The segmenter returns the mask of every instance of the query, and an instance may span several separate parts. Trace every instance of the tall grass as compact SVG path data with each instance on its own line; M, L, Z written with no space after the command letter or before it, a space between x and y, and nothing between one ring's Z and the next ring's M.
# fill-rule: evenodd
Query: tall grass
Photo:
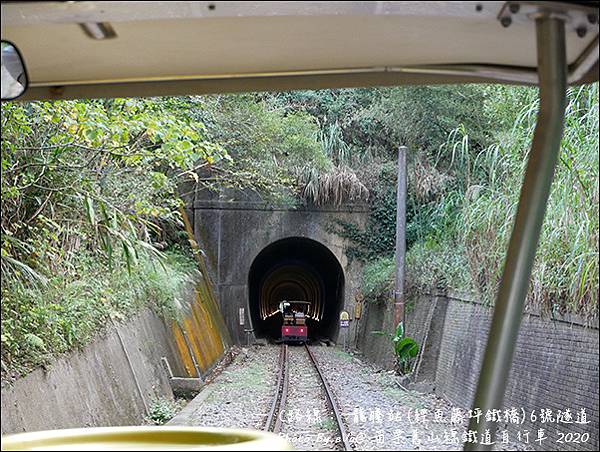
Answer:
M367 300L383 300L387 295L389 298L392 287L394 275L395 263L393 256L385 256L367 263L364 267L361 287Z
M103 328L110 319L122 320L136 313L142 306L150 306L165 317L176 317L176 305L181 303L185 286L194 280L195 261L177 252L166 252L164 261L160 263L143 254L129 274L124 263L119 267L111 269L94 255L82 253L77 255L69 272L63 271L49 277L45 285L33 284L20 284L18 279L2 280L2 378L6 377L7 373L22 374L60 354L85 345Z
M352 156L351 148L344 139L342 127L337 121L333 123L322 127L319 134L319 141L324 154L336 165L344 164L348 164Z
M497 290L508 242L513 225L522 181L539 105L535 91L522 91L519 98L523 107L519 109L509 108L502 102L514 102L515 89L499 88L494 108L505 115L498 121L513 125L508 131L498 133L496 143L474 156L468 145L468 136L465 130L455 132L446 147L453 153L453 160L461 169L461 183L456 192L462 197L462 206L455 231L442 237L438 236L434 247L424 241L411 249L408 258L416 268L423 268L423 272L415 271L416 284L427 284L425 280L431 273L443 274L447 285L464 288L467 278L470 286L480 292L484 299L492 301ZM568 93L565 129L559 162L553 183L528 294L528 305L552 313L577 313L589 318L598 317L598 285L599 167L598 84L586 87L571 88ZM464 258L450 259L438 259L433 256L448 257L464 252Z
M305 166L298 172L298 184L300 188L300 196L302 200L319 206L326 205L330 205L339 206L344 203L366 201L369 196L369 191L352 169L344 166L335 166L326 170L321 170L312 166Z

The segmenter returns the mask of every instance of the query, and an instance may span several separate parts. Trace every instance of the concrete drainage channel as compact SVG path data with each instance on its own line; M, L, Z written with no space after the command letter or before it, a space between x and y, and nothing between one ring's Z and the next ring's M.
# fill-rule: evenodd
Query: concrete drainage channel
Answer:
M196 378L175 376L167 357L161 357L161 364L169 378L169 382L173 395L174 399L159 397L153 398L149 403L144 400L145 409L144 424L156 424L160 425L170 420L170 418L176 416L190 401L198 399L201 394L205 393L210 384L232 361L239 352L239 348L234 346L204 375Z

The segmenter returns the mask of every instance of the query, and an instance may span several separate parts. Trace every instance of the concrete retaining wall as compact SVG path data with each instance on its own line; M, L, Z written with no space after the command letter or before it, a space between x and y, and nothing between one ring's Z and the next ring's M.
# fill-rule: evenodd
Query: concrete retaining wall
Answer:
M166 357L175 376L190 377L204 376L220 359L230 344L216 301L204 284L200 283L196 288L190 286L189 303L181 308L181 323L162 320L151 309L146 309L125 323L110 324L94 341L83 350L73 352L57 360L47 369L40 368L10 384L3 384L1 395L1 434L40 430L79 427L130 425L142 424L148 406L154 396L173 397L168 375L161 361L161 357Z
M558 411L572 410L574 421L580 409L585 409L589 425L578 424L562 425L527 421L522 425L509 425L508 430L514 434L519 430L530 430L535 437L538 428L543 428L549 440L529 445L538 450L598 450L599 333L597 324L587 327L576 319L549 320L536 315L526 315L522 323L511 370L504 404L506 408L524 408L529 413L534 410L551 409L555 419ZM461 407L470 408L473 399L491 320L491 309L472 301L461 299L451 295L448 302L435 381L436 392ZM560 433L590 433L590 440L586 443L558 443Z
M123 425L142 423L145 412L145 406L153 396L172 396L168 378L160 363L161 356L167 356L174 364L178 363L175 350L170 347L169 330L162 321L151 310L146 310L127 323L111 326L83 351L74 352L54 362L48 370L40 368L10 385L2 388L1 397L2 408L1 421L2 434L26 431L76 427Z
M423 350L423 356L418 369L418 380L434 380L436 371L447 301L444 297L417 296L407 301L405 312L407 329L407 335L414 338ZM357 326L358 333L356 343L356 348L361 351L368 360L388 369L393 369L395 361L391 339L387 336L372 334L376 331L392 332L395 327L393 323L394 314L392 301L384 302L367 302L364 305L363 315Z
M363 305L363 311L362 316L355 328L357 329L356 348L361 351L368 360L388 369L393 369L395 361L393 351L392 344L389 337L376 334L373 332L382 331L389 332L393 331L393 316L392 303L378 303L366 301Z
M523 320L509 379L504 408L523 408L530 413L534 410L550 409L556 419L556 412L570 409L576 421L579 410L585 409L589 424L560 425L525 422L521 425L509 425L508 429L513 438L517 431L529 430L533 442L539 428L543 428L548 439L540 443L530 443L529 447L539 450L598 450L599 323L588 326L576 318L550 320L534 314L526 314ZM470 409L474 396L492 315L491 309L464 295L454 293L412 297L407 306L407 335L415 338L424 350L423 357L416 380L434 382L436 393L461 408ZM391 332L392 303L379 305L367 305L362 330L366 332L360 336L359 347L368 359L390 368L393 362L391 352L381 353L388 348L384 338L370 339L366 331L386 328ZM589 433L590 439L585 443L556 443L561 437L560 433Z

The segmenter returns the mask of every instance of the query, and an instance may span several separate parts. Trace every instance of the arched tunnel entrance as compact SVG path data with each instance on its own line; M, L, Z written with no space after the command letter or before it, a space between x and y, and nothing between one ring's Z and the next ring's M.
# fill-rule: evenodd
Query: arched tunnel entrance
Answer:
M310 302L307 311L307 324L310 338L332 338L336 331L337 320L344 301L344 277L343 270L337 259L329 249L317 241L305 238L293 237L274 242L262 250L252 263L249 274L249 308L256 337L278 339L281 335L282 315L278 310L280 302L285 300L304 301Z

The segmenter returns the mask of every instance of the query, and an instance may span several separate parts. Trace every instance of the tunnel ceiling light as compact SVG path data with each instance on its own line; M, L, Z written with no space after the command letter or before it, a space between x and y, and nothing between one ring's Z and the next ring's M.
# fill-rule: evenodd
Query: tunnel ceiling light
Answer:
M307 320L320 331L333 332L340 306L343 306L344 294L344 275L342 267L336 257L327 247L313 240L295 237L281 240L273 243L264 248L253 261L248 275L249 289L249 308L258 335L264 334L278 336L283 332L279 306L282 300L306 301L311 304L302 308ZM312 328L304 327L304 334Z

